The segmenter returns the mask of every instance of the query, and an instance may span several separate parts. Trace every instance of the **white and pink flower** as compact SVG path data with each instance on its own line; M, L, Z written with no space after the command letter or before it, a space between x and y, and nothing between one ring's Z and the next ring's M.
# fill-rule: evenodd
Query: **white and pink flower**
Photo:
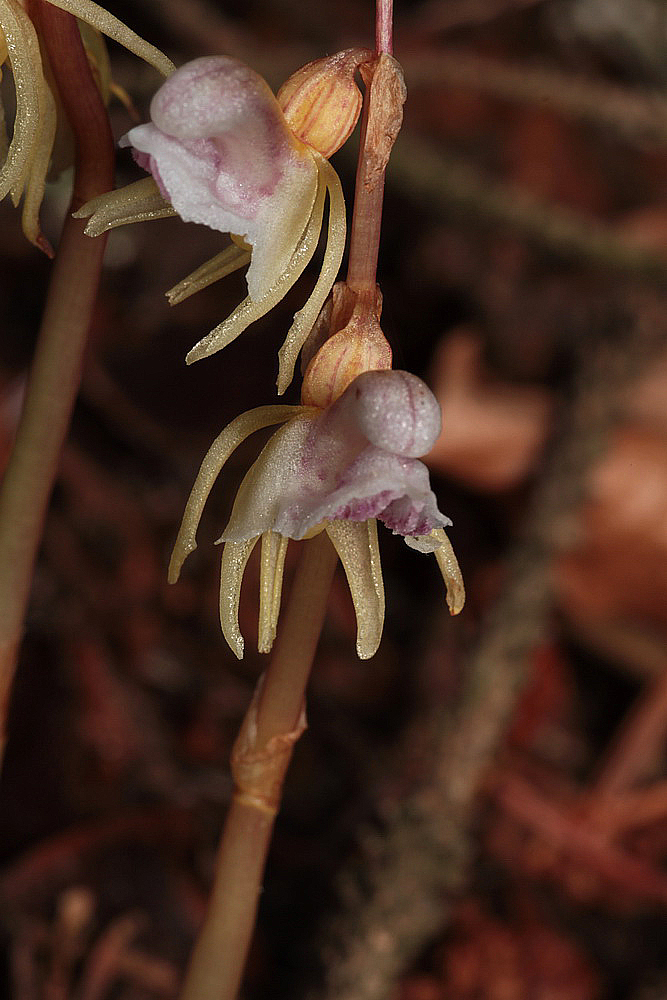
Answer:
M285 423L271 438L241 483L229 521L219 541L225 542L222 565L220 611L223 633L234 652L241 657L244 645L238 626L239 593L246 563L259 537L263 540L261 593L272 595L260 607L260 650L268 652L275 636L286 539L301 539L321 530L326 530L346 570L358 620L357 650L361 658L372 657L380 641L384 617L384 595L377 542L377 519L420 551L435 553L447 584L450 608L455 614L463 605L463 588L457 564L443 530L451 521L438 510L426 467L417 458L430 450L440 431L440 408L427 386L413 374L392 370L367 372L358 376L326 410L313 407L263 407L238 417L214 443L204 461L188 503L171 562L169 579L176 580L186 555L195 548L195 534L204 504L215 479L234 448L253 431L273 423Z
M280 355L278 389L283 393L293 377L294 363L335 281L344 251L346 230L344 198L338 177L320 150L298 136L264 79L239 60L224 55L196 59L175 70L153 97L150 122L133 128L120 142L132 148L136 160L152 177L88 202L76 215L90 219L85 230L91 237L123 224L175 215L231 235L233 243L166 293L172 305L247 264L248 297L187 354L188 364L221 350L283 298L311 261L319 241L327 195L329 200L327 244L319 277L305 306L296 314ZM365 50L352 50L332 56L330 72L352 82L356 66L366 57ZM344 123L332 118L340 140L348 136L358 113L348 95ZM293 114L294 94L288 89L288 113ZM322 104L319 91L311 96ZM319 78L324 69L313 69Z

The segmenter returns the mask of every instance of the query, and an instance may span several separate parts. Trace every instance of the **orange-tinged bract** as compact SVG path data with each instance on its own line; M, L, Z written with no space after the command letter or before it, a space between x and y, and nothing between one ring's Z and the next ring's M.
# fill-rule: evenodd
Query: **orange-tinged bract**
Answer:
M362 95L353 77L361 64L373 57L369 50L356 48L342 51L334 55L313 61L295 72L282 86L277 94L277 100L292 131L297 137L324 156L328 158L342 146L352 133L358 119L362 104Z

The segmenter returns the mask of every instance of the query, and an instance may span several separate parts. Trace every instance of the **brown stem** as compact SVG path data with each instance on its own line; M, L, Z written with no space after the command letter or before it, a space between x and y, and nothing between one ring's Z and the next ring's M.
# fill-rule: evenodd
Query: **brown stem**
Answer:
M52 276L16 440L0 490L0 760L4 751L7 708L34 562L61 449L80 379L84 349L98 286L105 240L91 240L83 234L84 223L68 216L65 222ZM74 17L45 3L33 1L30 8L47 51L61 100L75 137L76 153L73 208L113 187L113 144L106 112L92 76Z
M236 790L225 823L216 865L212 894L205 922L193 953L182 993L182 1000L233 1000L237 995L253 930L267 851L293 746L305 727L303 712L305 690L325 614L326 604L337 556L324 531L304 545L304 549L270 665L260 682L243 724L231 761Z

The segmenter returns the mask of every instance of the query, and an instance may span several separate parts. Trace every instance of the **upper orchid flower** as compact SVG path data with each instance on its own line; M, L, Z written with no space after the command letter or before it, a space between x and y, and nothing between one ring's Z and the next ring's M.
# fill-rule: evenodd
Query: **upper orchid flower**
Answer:
M285 423L267 443L240 486L229 522L219 541L224 541L221 578L220 613L223 632L232 650L240 657L244 647L238 624L239 595L246 562L260 535L262 539L259 648L266 653L274 640L279 610L283 565L288 538L300 539L324 529L335 546L347 574L358 622L357 652L362 659L374 655L380 641L384 617L384 594L377 539L376 518L382 521L412 547L435 554L446 581L450 608L456 614L463 607L464 591L456 560L443 529L452 522L438 510L425 465L416 459L430 450L440 432L440 410L435 398L423 381L405 371L369 371L355 378L335 401L325 408L313 406L265 406L243 414L227 427L209 450L192 491L171 560L170 581L174 582L187 555L195 548L195 533L210 489L231 452L251 433L270 424Z
M304 308L297 313L280 355L279 392L283 392L291 380L296 358L329 293L341 263L345 241L345 208L339 180L326 158L347 139L358 117L361 99L354 80L355 68L369 56L365 49L353 49L305 67L292 77L275 97L262 77L236 59L224 56L199 58L176 70L152 98L150 123L133 128L120 142L133 148L135 158L153 177L94 200L76 214L91 217L85 232L92 236L124 223L173 214L232 235L233 244L167 293L172 305L247 263L248 296L236 310L188 353L188 364L214 353L235 339L250 323L267 313L285 294L303 272L319 242L326 193L329 197L328 239L321 274Z
M46 78L37 34L23 0L0 0L0 70L8 62L13 76L16 99L16 109L11 144L7 139L4 126L4 112L0 104L0 151L3 161L0 171L0 199L10 194L16 206L23 196L22 227L27 238L46 252L52 254L51 248L41 233L38 217L56 134L57 124L56 103ZM112 15L90 0L48 0L51 4L76 16L84 26L90 26L114 39L155 67L166 76L173 70L173 64L157 49L142 39ZM89 32L84 39L90 58L95 59L90 43L94 41Z

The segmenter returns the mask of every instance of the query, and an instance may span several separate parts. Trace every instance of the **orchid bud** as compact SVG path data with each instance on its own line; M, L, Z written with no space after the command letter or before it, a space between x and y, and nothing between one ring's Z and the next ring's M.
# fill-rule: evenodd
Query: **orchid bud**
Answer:
M334 55L313 61L297 71L282 85L277 95L278 102L293 133L306 144L328 158L342 146L352 133L358 119L362 104L362 96L354 78L358 66L372 58L369 50L357 48L345 50Z
M344 282L334 285L332 297L323 310L304 348L304 378L301 397L303 405L325 408L343 394L352 381L365 372L392 369L392 351L379 325L382 303L381 291L376 287L373 301L357 299Z

